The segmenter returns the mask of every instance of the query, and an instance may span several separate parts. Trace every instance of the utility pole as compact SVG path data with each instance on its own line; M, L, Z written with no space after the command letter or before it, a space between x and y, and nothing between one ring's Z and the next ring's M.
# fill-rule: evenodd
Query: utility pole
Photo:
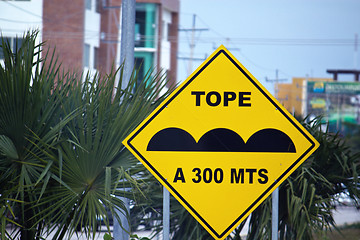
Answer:
M126 81L129 81L134 67L134 50L135 44L134 46L135 36L135 8L136 0L122 0L122 5L121 10L122 14L121 23L121 43L120 60L120 64L124 64L124 68L123 77ZM127 82L123 82L123 87L127 85Z
M278 74L278 69L276 69L275 79L268 79L266 76L265 79L267 82L272 82L274 83L274 87L275 95L274 93L276 100L278 97L278 83L281 82L287 81L287 79L279 79Z
M196 28L196 14L193 14L193 19L192 28L188 29L179 29L179 31L184 31L191 32L191 41L189 45L190 47L190 56L191 57L187 58L189 62L188 63L188 74L189 76L192 72L193 59L194 60L199 60L194 58L195 42L195 32L200 31L207 31L210 29L206 28ZM184 58L183 58L181 59L186 59Z
M190 52L190 58L188 64L188 71L191 75L192 69L192 59L194 54L195 42L195 30L196 20L196 16L194 13L193 17L193 21L191 37Z
M354 49L354 68L355 70L358 69L358 35L356 32L355 36Z

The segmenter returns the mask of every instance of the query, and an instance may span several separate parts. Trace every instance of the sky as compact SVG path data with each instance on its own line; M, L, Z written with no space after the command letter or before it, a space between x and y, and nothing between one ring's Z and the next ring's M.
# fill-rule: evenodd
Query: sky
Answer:
M191 67L193 71L218 47L222 44L273 94L273 83L265 79L275 79L278 71L278 79L282 79L286 82L291 82L292 77L333 77L327 73L326 69L360 69L360 0L253 0L249 1L237 0L180 0L180 29L191 29L193 25L193 17L195 13L195 29L203 29L194 32L195 38L194 57L201 60L194 60ZM179 35L178 72L178 81L184 81L190 74L188 60L180 59L190 57L191 31L180 31ZM340 81L353 81L353 76L340 75ZM357 51L355 51L355 40L357 34Z

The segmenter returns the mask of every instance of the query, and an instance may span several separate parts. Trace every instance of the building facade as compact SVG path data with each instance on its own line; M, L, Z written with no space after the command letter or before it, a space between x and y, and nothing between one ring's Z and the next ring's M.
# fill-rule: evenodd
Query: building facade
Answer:
M293 77L291 83L278 83L276 87L277 89L277 98L280 103L291 113L296 116L302 116L304 117L308 115L307 102L307 82L311 81L312 82L323 82L334 81L330 78L319 78L297 77Z
M15 38L20 36L20 41L25 32L31 30L39 30L39 41L45 42L45 49L56 50L57 57L64 70L77 72L88 71L93 72L97 70L102 73L109 73L113 67L119 67L120 62L121 24L121 0L25 0L21 1L0 1L0 30L3 36L7 38L15 47ZM150 69L162 70L167 72L171 82L176 82L177 60L176 56L178 44L179 0L136 0L135 45L135 64L139 69L140 78ZM1 60L1 48L0 50L0 62Z

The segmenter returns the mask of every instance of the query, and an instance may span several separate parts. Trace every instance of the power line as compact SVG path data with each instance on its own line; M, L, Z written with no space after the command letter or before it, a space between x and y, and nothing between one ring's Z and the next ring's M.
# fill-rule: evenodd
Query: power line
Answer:
M238 44L233 43L233 42L232 38L228 37L226 37L220 33L216 31L209 27L213 33L214 32L217 35L221 37L222 40L226 40L226 41L230 46L230 44L234 46L232 49L234 49L236 51L244 58L249 62L256 67L266 71L274 71L274 69L271 69L260 65L256 63L244 54L237 45ZM204 20L201 21L206 25L208 26L210 25L206 24ZM231 49L230 47L229 49Z
M265 80L268 82L270 82L274 83L275 97L276 98L278 97L278 93L279 89L278 88L278 83L280 82L284 82L288 80L286 79L280 79L278 76L278 72L279 72L277 68L276 70L275 79L270 79L266 77L265 76Z
M209 43L213 44L214 42L223 41L228 41L229 44L236 45L240 44L245 45L273 45L304 46L349 46L353 47L355 44L360 45L360 40L354 41L354 39L289 39L285 38L281 39L272 39L272 41L266 38L254 38L234 39L230 37L222 37L216 38L202 37L201 40L202 43ZM153 41L157 40L157 36L153 35L149 35L140 37L142 38L138 41L146 42L144 41ZM61 35L66 34L83 34L83 31L63 31L59 32L54 32L51 34L57 34ZM169 40L179 42L190 41L187 39L179 37L177 40L175 36L168 36ZM0 17L0 21L16 22L21 23L42 23L40 22L29 22L13 20L5 19ZM112 40L119 40L119 36L116 34L107 34L107 38L112 38ZM12 31L19 31L16 29L3 29L1 30ZM96 31L87 30L84 32L91 33L96 33ZM214 31L211 29L194 29L197 30L209 30ZM186 31L191 31L191 29L186 29ZM237 45L236 49L240 49ZM67 36L61 36L63 38Z
M227 37L221 36L223 37L203 37L202 40L203 43L212 43L216 41L221 41L225 39L230 39L234 44L251 45L274 45L287 46L285 45L292 46L354 46L354 39L349 38L347 39L336 39L326 38L322 39L304 38L239 38ZM360 45L360 40L356 40L355 43ZM209 30L213 31L212 29Z
M54 23L59 23L58 20L56 20L49 18L45 18L45 17L34 13L9 2L10 1L2 1L9 5L23 12L39 18L42 19L43 22L46 21ZM81 9L83 10L75 11L75 12L71 14L67 14L67 16L61 18L62 23L60 23L64 26L66 26L73 29L80 30L83 28L81 27L74 26L64 23L63 21L74 16L78 15L78 14L83 12L85 10Z
M9 22L18 23L25 24L23 23L32 24L39 24L43 22L41 21L36 22L22 21L14 20L2 18L0 18L0 21L4 21Z
M5 3L24 12L34 16L42 19L42 16L36 14L32 12L22 8L13 4L8 1L4 1L4 3Z

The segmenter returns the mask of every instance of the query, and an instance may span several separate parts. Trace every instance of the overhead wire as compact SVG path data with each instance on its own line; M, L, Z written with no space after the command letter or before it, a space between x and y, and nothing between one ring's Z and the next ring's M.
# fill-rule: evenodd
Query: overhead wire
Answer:
M5 3L24 12L39 18L42 19L42 16L36 14L32 12L22 8L13 4L8 1L2 1Z
M42 23L42 21L34 22L24 21L14 20L2 18L0 18L0 21L10 22L14 23L18 23L25 24L23 23L32 24L38 24Z
M242 52L240 47L235 43L234 44L233 38L227 37L215 30L211 27L200 17L199 16L199 20L209 28L209 30L219 36L222 41L225 40L228 44L233 46L241 56L254 66L258 68L266 71L270 71L274 72L276 70L271 68L265 67L257 63L251 59Z
M354 39L342 38L336 38L338 39L330 38L270 38L230 37L226 37L222 34L215 30L198 15L195 16L212 32L214 33L219 37L201 37L201 41L204 43L212 43L215 41L227 41L231 40L232 45L238 44L247 45L276 45L301 46L354 46L354 44L360 44L360 38L355 42ZM3 2L19 10L31 15L39 18L46 21L54 22L55 20L41 16L18 6L8 1ZM0 20L5 21L17 23L41 23L41 21L37 22L28 22L10 19L0 18ZM70 18L77 15L84 10L80 10L62 17L62 20ZM148 35L143 37L142 41L148 41L154 40L158 37L155 35ZM118 34L110 34L106 36L114 40L119 38ZM81 27L65 24L67 26L74 29L83 30L83 27ZM178 42L189 41L188 37L185 39L177 39ZM169 36L169 40L175 41L177 37ZM182 15L193 15L193 13L181 12ZM74 32L63 31L61 34L65 34L74 33ZM97 32L95 31L87 30L90 32ZM79 33L83 33L83 31L79 31ZM62 26L64 24L62 21Z
M57 23L57 24L59 23L57 19L54 19L42 16L34 13L16 5L11 3L8 1L2 1L5 3L23 12L31 15L41 19L43 23L45 20L46 22ZM82 10L79 10L65 16L62 16L61 21L61 25L68 27L72 29L78 30L82 30L84 28L81 26L71 25L64 22L64 20L68 19L74 16L77 16L78 14L83 12L83 8ZM90 32L94 32L96 31L91 31L90 29ZM68 33L72 33L74 31L72 31Z

